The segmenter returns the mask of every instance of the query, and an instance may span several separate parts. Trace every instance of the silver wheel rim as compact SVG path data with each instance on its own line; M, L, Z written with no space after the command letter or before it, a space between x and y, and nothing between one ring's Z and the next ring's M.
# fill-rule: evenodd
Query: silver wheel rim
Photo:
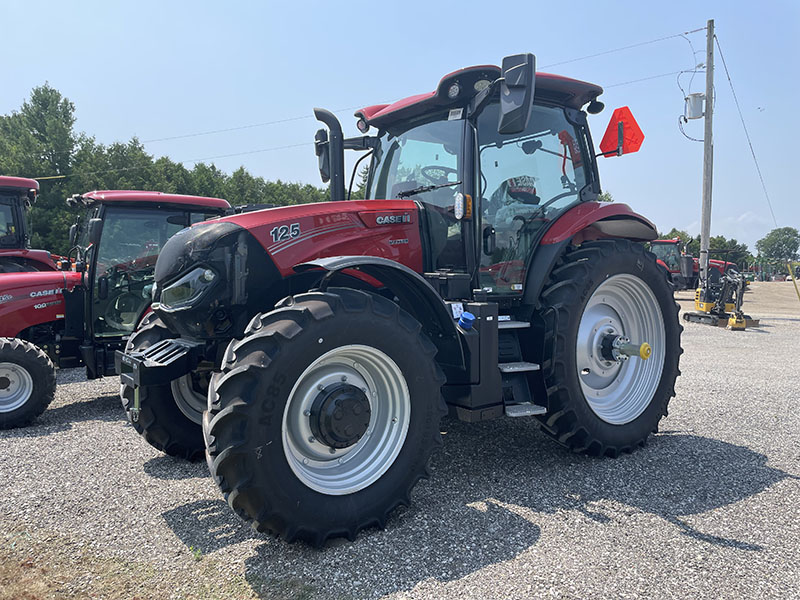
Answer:
M33 392L33 378L27 370L17 364L3 361L0 365L0 413L5 413L14 411L24 405L29 399Z
M576 343L576 358L577 374L586 401L595 414L604 421L616 425L627 424L639 417L651 403L660 382L664 363L666 334L661 310L655 294L643 280L631 274L620 274L608 278L597 288L588 301L581 317ZM623 336L638 344L648 342L653 350L648 360L635 357L618 362L605 360L600 351L601 340L608 334Z
M198 425L202 423L202 416L207 407L207 394L201 394L193 388L192 374L190 373L171 381L171 388L173 397L180 411L189 419Z
M298 479L311 489L329 495L342 495L356 492L369 486L382 476L394 462L404 444L409 427L411 407L407 384L401 370L391 358L376 348L362 345L348 345L330 351L315 360L300 376L291 391L285 407L282 423L282 438L284 451L289 465ZM346 448L334 449L314 439L308 414L320 388L344 381L361 389L370 403L371 414L367 430L357 442Z

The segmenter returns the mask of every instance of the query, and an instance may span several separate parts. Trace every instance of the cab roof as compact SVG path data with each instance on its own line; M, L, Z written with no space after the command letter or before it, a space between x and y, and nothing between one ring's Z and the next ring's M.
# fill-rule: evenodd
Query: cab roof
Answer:
M39 184L36 180L27 178L10 176L0 176L0 188L13 188L24 189L26 192L32 189L38 191L39 189Z
M362 119L368 124L379 128L393 122L419 115L439 107L464 105L475 93L475 85L483 80L490 82L500 77L501 71L500 67L493 65L483 65L464 68L448 74L443 77L434 91L408 97L390 104L383 104L368 106L356 112L355 116ZM594 84L553 74L537 72L535 83L535 99L553 101L575 109L580 109L586 104L597 98L603 91L602 87ZM462 90L455 98L448 98L448 91L452 85L457 83Z
M117 203L146 203L186 205L206 207L225 210L231 207L226 200L218 198L164 193L151 191L127 190L96 190L75 197L76 200L86 202Z

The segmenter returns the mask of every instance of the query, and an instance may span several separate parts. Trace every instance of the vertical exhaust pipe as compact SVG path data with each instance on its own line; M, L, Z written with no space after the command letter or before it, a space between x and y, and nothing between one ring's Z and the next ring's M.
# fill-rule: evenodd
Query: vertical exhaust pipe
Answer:
M342 201L346 199L345 193L344 176L344 149L342 129L339 121L333 113L327 110L319 108L314 108L314 112L315 118L325 124L329 130L328 151L330 186L330 195L331 201Z

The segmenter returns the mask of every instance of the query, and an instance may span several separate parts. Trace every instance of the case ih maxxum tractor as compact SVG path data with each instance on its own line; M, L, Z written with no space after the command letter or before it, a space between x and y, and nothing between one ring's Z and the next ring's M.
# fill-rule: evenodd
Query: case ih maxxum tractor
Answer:
M156 258L159 250L171 235L190 224L227 213L230 205L222 199L133 191L96 191L67 200L83 213L71 230L71 260L61 261L66 270L46 269L46 265L29 271L0 274L0 429L25 425L41 414L52 400L55 392L55 366L75 367L85 363L89 379L114 374L114 351L122 347L149 308ZM20 256L30 262L30 253L38 252L42 258L50 256L45 251L29 251ZM194 393L184 383L174 388L184 394ZM34 180L25 180L33 190Z
M324 180L330 180L332 202L279 208L219 219L183 230L166 243L156 263L153 311L117 356L127 413L151 444L171 454L193 458L205 451L211 472L231 507L259 530L320 544L334 535L353 539L364 526L383 526L394 507L405 504L441 439L439 422L446 413L470 422L504 417L529 418L562 445L592 455L615 456L641 446L666 413L678 373L681 328L667 276L641 243L657 238L655 226L623 204L596 202L601 187L585 112L600 112L600 86L534 71L532 54L504 58L502 66L473 66L444 76L434 92L356 112L362 137L343 139L339 123L329 111L314 111L328 129L317 132L316 145ZM370 152L367 201L345 201L343 149ZM173 401L173 382L189 374L197 388L208 384L208 406L192 415ZM631 122L614 116L608 154L623 154L637 136Z

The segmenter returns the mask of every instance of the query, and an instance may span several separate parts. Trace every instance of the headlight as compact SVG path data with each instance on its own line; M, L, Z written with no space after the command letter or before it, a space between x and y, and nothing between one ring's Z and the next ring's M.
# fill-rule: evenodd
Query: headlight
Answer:
M198 267L193 270L162 290L159 304L162 310L171 311L182 310L190 307L213 283L216 278L216 274L213 270L206 268Z

